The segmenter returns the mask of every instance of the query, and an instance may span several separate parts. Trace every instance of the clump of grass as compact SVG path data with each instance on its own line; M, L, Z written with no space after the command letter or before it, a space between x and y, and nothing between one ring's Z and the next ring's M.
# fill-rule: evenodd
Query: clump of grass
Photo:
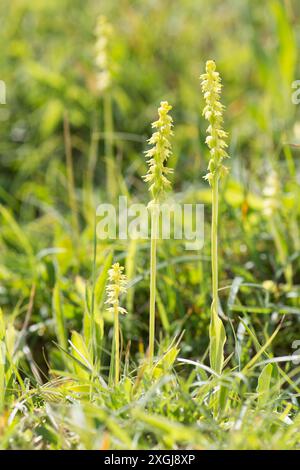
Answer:
M119 263L115 263L109 271L108 270L109 283L107 287L107 299L106 303L111 306L107 309L113 314L114 320L114 344L115 348L114 352L115 364L115 385L119 384L120 372L120 363L119 330L119 314L125 314L127 313L126 309L120 306L120 295L126 292L127 278L123 273L124 267L120 266Z
M210 60L206 64L206 73L202 74L200 78L203 92L206 103L203 114L210 124L207 130L206 144L208 145L210 153L210 159L208 167L208 173L204 176L211 186L212 194L212 213L211 236L211 253L212 275L212 294L211 317L210 327L209 331L210 335L210 363L212 368L219 374L221 373L224 361L224 346L226 339L225 330L222 322L218 314L219 307L218 288L218 218L219 180L227 173L227 169L223 164L223 160L228 157L226 150L227 145L226 142L227 134L222 127L224 106L220 103L221 86L222 88L220 74L216 70L216 66L214 61Z
M148 141L152 147L146 152L147 162L149 166L149 170L143 179L150 184L149 190L152 195L152 199L149 204L149 208L151 217L151 244L150 267L150 300L149 323L149 358L150 366L153 362L154 350L155 324L155 310L156 288L156 259L157 241L159 234L159 205L165 193L172 186L167 176L172 173L172 169L168 168L165 164L171 154L171 147L170 138L173 134L172 130L173 124L172 117L168 114L172 107L167 101L162 101L158 110L159 119L152 123L152 128L157 129Z

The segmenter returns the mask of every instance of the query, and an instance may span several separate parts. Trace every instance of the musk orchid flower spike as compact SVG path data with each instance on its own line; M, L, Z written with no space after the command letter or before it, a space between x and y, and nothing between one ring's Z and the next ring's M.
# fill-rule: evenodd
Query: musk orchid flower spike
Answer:
M168 168L165 164L171 153L171 147L170 138L173 134L172 130L173 124L173 118L168 114L172 107L167 101L162 101L158 110L159 119L152 123L152 128L156 130L148 141L152 148L145 152L149 169L147 173L143 178L146 182L150 183L149 191L151 191L153 200L150 202L159 202L166 191L170 188L171 184L166 176L174 171L170 168Z
M127 289L127 280L126 275L123 275L124 267L119 265L119 263L114 263L108 273L109 283L106 289L107 293L107 299L106 303L111 306L107 309L113 314L117 308L118 313L125 314L127 313L126 309L121 307L119 304L119 298L121 294L126 293Z
M95 48L95 63L97 68L96 85L97 89L100 94L106 91L111 85L112 65L110 57L109 48L109 44L113 33L113 29L111 25L107 20L105 16L101 15L97 20L97 24L95 30L96 41Z
M224 107L220 101L221 88L222 88L220 75L216 70L216 64L212 59L206 62L206 72L200 76L202 90L206 104L203 111L204 118L209 122L209 126L207 129L208 136L206 138L206 143L209 148L211 156L208 167L208 172L204 177L211 184L214 177L218 179L228 172L227 168L222 163L223 159L229 157L226 151L227 146L226 139L228 135L222 128L223 120L223 113Z

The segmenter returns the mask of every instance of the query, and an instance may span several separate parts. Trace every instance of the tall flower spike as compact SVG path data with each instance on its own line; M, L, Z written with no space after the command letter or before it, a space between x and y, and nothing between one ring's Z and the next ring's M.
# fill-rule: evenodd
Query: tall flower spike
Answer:
M211 186L212 200L211 246L212 289L211 319L210 323L209 332L210 339L209 346L209 355L211 368L220 375L222 371L224 363L224 347L226 340L226 334L222 321L219 316L218 277L218 209L219 193L218 188L219 180L226 170L222 163L223 159L228 156L225 149L227 146L225 139L227 135L222 128L223 118L223 106L220 101L221 85L221 79L215 65L214 61L210 60L206 62L206 73L200 76L203 92L206 105L202 113L209 122L209 126L207 130L208 135L206 140L210 153L210 159L208 169L208 173L205 177ZM218 414L217 404L220 402L216 398L215 413Z
M229 157L226 151L227 146L226 142L227 134L222 128L223 120L223 114L224 106L221 104L220 99L221 88L222 88L220 75L216 70L216 66L214 60L209 60L206 64L206 73L202 74L200 77L202 89L206 103L203 114L209 122L209 126L207 130L208 135L206 139L206 143L209 148L211 156L208 167L208 172L204 177L211 185L214 175L218 178L227 173L227 168L222 163L224 158Z
M115 263L109 271L108 270L109 283L106 289L107 293L107 298L106 303L110 305L108 309L110 312L115 313L117 312L122 314L126 314L127 312L125 308L120 307L119 302L119 298L121 294L127 292L127 280L126 275L123 274L124 268L118 264L120 263Z
M156 295L156 255L157 247L156 243L159 236L159 204L166 190L170 188L171 184L167 177L168 174L172 173L172 170L165 165L167 160L171 154L171 149L170 138L173 134L172 130L173 122L172 118L168 113L172 108L167 101L162 101L158 110L159 119L152 123L152 128L156 130L148 141L152 148L145 152L149 168L147 173L143 178L146 182L150 183L149 191L153 194L149 206L151 217L151 235L150 258L150 291L149 314L149 364L153 365L155 334L155 317Z
M97 90L101 93L108 89L111 83L111 79L112 65L110 59L108 48L109 42L111 38L113 31L111 24L107 21L106 17L101 15L98 19L95 31L96 38L95 51L95 61L97 68L97 83L96 81Z
M170 188L171 184L166 175L171 174L173 170L165 166L165 163L171 154L171 145L169 140L173 133L172 131L173 123L172 117L168 113L173 107L166 101L162 101L158 110L159 119L152 123L152 128L156 129L156 130L148 141L152 148L145 152L149 168L148 173L142 178L150 184L149 190L152 192L153 202L158 202L161 198L166 190Z

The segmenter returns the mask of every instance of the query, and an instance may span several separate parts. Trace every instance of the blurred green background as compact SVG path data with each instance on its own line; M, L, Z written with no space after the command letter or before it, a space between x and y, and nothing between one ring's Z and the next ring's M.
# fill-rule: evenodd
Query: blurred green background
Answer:
M122 172L134 188L143 190L140 183L132 177L144 172L144 163L141 154L145 144L143 137L149 136L149 124L161 99L167 99L173 104L176 129L176 166L181 167L175 178L179 188L189 182L200 182L206 164L203 152L203 122L201 118L202 101L198 78L208 57L216 60L224 81L224 101L227 106L226 127L230 131L232 164L236 175L243 178L243 170L249 170L246 180L262 175L282 142L292 137L295 123L296 106L291 106L291 83L297 76L297 46L299 39L299 5L292 1L269 0L263 3L259 1L147 1L92 1L42 0L34 2L2 0L1 5L1 79L7 83L7 106L1 106L1 196L4 202L8 199L27 221L32 219L39 204L63 205L64 181L64 149L62 131L63 111L68 110L73 137L76 185L80 189L87 166L92 128L95 114L101 131L101 101L97 95L95 83L95 29L97 14L105 14L115 29L110 44L112 60L115 64L112 88L115 128L116 132L134 134L140 137L137 142L125 141L117 138L115 144L119 155ZM100 150L95 175L95 181L100 191L104 175L103 156Z

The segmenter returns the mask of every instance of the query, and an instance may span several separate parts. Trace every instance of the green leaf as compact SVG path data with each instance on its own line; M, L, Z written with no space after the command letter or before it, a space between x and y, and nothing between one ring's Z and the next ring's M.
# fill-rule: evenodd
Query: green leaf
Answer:
M282 323L282 321L281 321L273 333L268 339L266 342L255 355L245 366L242 371L242 373L246 373L245 372L253 367L259 358L266 350L271 344L275 338L279 331L281 327Z
M90 369L92 369L92 359L89 353L88 349L82 336L77 331L72 331L71 339L70 343L72 347L72 353L75 358L80 362ZM85 380L89 379L90 374L76 363L74 365L75 371L79 378Z
M63 311L61 301L61 297L59 284L57 281L53 290L52 305L53 315L55 322L55 328L58 341L59 345L65 349L67 348L67 336L64 319Z
M168 350L161 359L159 359L153 369L153 376L157 379L170 371L176 359L179 352L179 350L176 345L175 345Z
M110 269L112 262L113 256L113 252L111 252L107 257L103 266L103 268L95 283L95 288L94 292L96 305L100 308L102 306L104 298L105 288L108 275L108 270Z
M10 229L13 236L13 239L17 246L25 252L31 260L33 256L33 250L31 245L23 230L17 222L10 211L0 204L0 212L5 222Z
M164 329L167 333L170 331L170 324L168 319L168 315L158 290L156 292L156 296L158 312L160 316L160 319Z
M126 272L127 278L129 282L134 278L136 272L137 260L137 248L138 244L137 240L133 239L129 242L128 250L126 258ZM131 313L133 309L134 297L134 285L133 285L127 290L126 307L128 312Z
M221 320L217 314L213 312L209 329L210 343L210 348L209 352L210 358L210 363L211 367L217 374L221 374L223 366L224 360L224 346L226 339L225 329Z
M258 378L257 392L258 394L258 403L260 406L264 406L267 402L270 395L271 385L272 376L273 372L273 365L269 363L263 369Z

